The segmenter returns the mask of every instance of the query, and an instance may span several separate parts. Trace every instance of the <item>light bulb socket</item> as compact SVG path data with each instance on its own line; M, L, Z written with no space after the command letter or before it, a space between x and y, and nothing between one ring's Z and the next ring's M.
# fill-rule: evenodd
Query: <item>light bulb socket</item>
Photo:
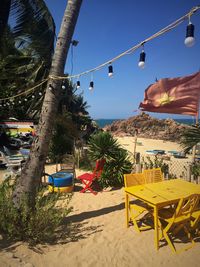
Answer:
M139 62L145 62L146 54L143 50L140 54Z
M111 76L113 75L113 67L114 66L110 65L108 67L108 75Z
M189 37L194 37L194 32L195 26L191 23L190 22L187 26L186 31L186 38Z
M76 86L78 88L80 88L80 81L77 81Z

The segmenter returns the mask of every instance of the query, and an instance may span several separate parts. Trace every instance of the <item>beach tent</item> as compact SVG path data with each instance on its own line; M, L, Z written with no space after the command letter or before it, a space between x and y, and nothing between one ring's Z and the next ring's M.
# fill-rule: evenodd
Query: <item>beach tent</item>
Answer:
M200 90L200 72L192 74L192 75L174 78L166 78L162 79L151 85L145 90L144 98L143 102L140 103L139 108L144 111L162 113L179 114L190 115L198 117L199 104Z

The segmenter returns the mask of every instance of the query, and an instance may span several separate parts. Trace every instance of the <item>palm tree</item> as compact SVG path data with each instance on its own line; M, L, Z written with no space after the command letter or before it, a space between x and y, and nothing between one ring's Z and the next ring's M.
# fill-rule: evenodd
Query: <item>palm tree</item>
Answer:
M17 182L16 188L13 197L14 203L19 207L21 198L24 194L28 195L28 200L30 201L30 205L34 207L36 189L39 184L42 175L47 154L48 154L49 144L51 138L54 121L56 116L59 99L61 92L61 80L53 79L52 76L63 76L64 71L65 63L70 45L82 2L82 0L68 0L67 6L65 11L57 41L55 50L50 71L50 77L48 82L40 116L40 118L37 130L37 134L32 147L31 152L27 161ZM50 86L51 90L48 90Z
M0 21L2 21L0 28L1 33L0 38L0 98L10 97L27 89L35 85L48 76L51 64L52 57L54 49L55 24L51 15L46 5L43 0L37 0L33 1L29 0L10 0L12 1L2 0L0 15ZM14 99L14 104L4 107L0 114L0 118L6 118L11 114L21 119L27 118L28 116L32 118L40 111L42 102L43 96L39 95L38 91L44 91L44 86L41 86L38 90L34 99L30 95L25 98L29 101L23 102L21 98L19 106L19 99ZM7 21L10 13L11 20L16 22L13 27L9 26Z
M200 126L198 125L194 125L184 130L181 136L180 143L184 149L184 150L186 153L190 150L196 145L199 143L200 143Z

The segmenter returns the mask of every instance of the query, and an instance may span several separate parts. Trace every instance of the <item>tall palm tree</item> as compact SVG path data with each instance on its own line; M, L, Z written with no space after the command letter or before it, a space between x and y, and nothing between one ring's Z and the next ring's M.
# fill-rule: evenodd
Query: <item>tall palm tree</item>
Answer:
M52 134L53 125L57 111L57 107L59 102L59 98L61 94L61 81L56 79L50 78L56 76L62 76L64 72L65 63L70 45L77 20L82 2L82 0L68 0L67 6L65 11L57 41L55 50L50 71L50 76L47 87L43 103L38 126L37 130L37 134L32 147L31 152L27 161L18 180L15 192L13 196L14 203L19 207L21 198L25 194L23 193L27 194L31 205L33 206L34 204L36 189L40 182L43 171L46 158L48 152L49 144Z

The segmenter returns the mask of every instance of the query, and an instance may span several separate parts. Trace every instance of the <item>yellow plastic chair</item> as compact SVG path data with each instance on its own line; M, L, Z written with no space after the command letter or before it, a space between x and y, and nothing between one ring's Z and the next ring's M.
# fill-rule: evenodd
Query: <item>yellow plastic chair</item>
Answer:
M160 168L154 168L152 169L148 169L143 171L145 182L146 183L151 183L160 182L164 180L164 177L162 172Z
M189 196L181 199L180 199L176 208L174 212L171 211L167 209L162 209L158 212L159 222L162 233L162 237L164 237L167 242L172 250L174 252L178 252L175 247L174 243L172 239L176 239L176 234L182 229L184 230L192 244L191 245L184 248L184 250L186 250L190 248L194 245L194 240L193 240L190 232L191 230L191 226L192 214L196 207L199 199L199 195L197 194L193 194Z
M136 201L139 203L130 203L129 199L128 201L129 217L129 218L127 222L127 227L129 227L129 222L132 222L137 232L141 232L140 231L149 229L152 227L145 225L140 225L142 221L141 218L145 215L149 216L151 208L147 206L143 205L145 204L143 203L140 203L140 201ZM144 179L144 175L141 173L136 173L134 174L124 174L124 181L125 187L127 187L139 185L144 184L145 180Z

